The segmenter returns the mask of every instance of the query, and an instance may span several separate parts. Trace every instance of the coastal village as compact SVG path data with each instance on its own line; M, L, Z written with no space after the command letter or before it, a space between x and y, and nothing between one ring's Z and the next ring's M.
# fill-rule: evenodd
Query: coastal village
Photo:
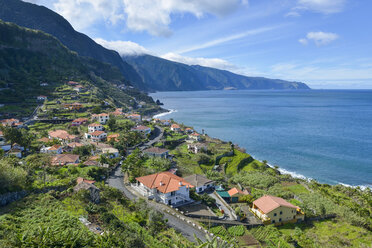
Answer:
M72 188L75 195L85 191L91 204L99 205L102 200L102 187L110 186L117 189L135 203L141 200L147 202L148 207L159 211L167 217L169 223L181 227L178 231L187 236L203 239L207 236L240 247L256 247L273 245L268 240L274 242L290 243L294 240L284 240L279 231L268 229L274 226L285 232L296 231L314 221L334 219L337 214L333 213L325 201L321 206L315 204L312 194L318 195L316 187L322 187L315 183L309 184L302 180L283 175L275 168L270 167L266 161L257 161L236 144L209 137L203 130L199 132L190 127L172 120L159 119L148 114L141 114L147 103L138 101L135 108L119 108L109 101L94 102L93 88L87 82L68 81L51 95L34 96L40 104L33 116L24 120L12 118L1 120L0 143L0 157L11 159L21 164L35 164L33 171L37 179L27 187L28 191L57 191L61 188ZM101 222L83 212L78 216L80 221L94 233L102 234L105 230ZM1 198L1 205L8 205L23 198L14 187L16 194ZM270 236L269 231L274 232L276 236ZM20 186L23 191L27 188Z

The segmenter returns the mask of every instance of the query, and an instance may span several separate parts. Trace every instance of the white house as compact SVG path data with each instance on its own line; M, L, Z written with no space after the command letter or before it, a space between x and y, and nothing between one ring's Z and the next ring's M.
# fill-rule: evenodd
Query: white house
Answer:
M214 181L207 178L201 175L195 174L183 178L185 179L185 180L195 187L197 193L199 193L203 192L207 189L213 189L214 187Z
M141 115L137 114L130 114L126 116L128 118L135 121L141 121Z
M136 184L132 184L132 187L144 196L169 205L177 205L184 204L190 201L189 191L193 186L184 179L173 174L169 172L163 172L154 174L136 178L137 182Z
M201 135L195 132L189 135L188 136L189 139L195 141L201 141L202 139Z
M41 148L40 152L42 153L55 154L62 154L63 150L61 145L55 144L57 145L54 145L50 147L45 147Z
M100 114L93 114L92 116L92 120L96 120L100 122L99 123L103 124L107 124L106 123L109 119L109 115L106 113L102 113Z
M205 144L199 143L192 143L187 145L189 151L196 154L204 151L205 153L207 150L207 146Z
M139 132L145 134L150 134L151 132L151 128L146 126L141 125L136 127L135 127L130 130L132 131Z
M103 131L95 131L91 133L85 133L85 137L88 139L92 139L90 140L97 142L101 141L106 140L107 136L107 135L108 134Z
M170 129L173 131L178 132L182 131L181 130L180 126L177 124L172 124Z
M88 127L88 132L91 133L97 131L103 131L104 129L103 125L96 123L91 123L93 124L89 124Z

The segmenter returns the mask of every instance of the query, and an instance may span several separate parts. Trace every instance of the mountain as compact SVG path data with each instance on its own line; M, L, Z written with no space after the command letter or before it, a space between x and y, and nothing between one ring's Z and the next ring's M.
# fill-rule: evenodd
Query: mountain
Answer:
M133 68L121 58L119 54L115 51L107 49L103 47L84 34L75 31L68 21L58 14L45 7L17 0L0 0L0 19L6 22L12 22L20 26L40 30L52 35L58 39L67 47L71 50L76 52L81 56L91 57L99 61L108 63L119 68L127 80L131 81L133 85L140 89L145 89L141 78Z
M292 82L276 79L271 79L260 77L250 77L236 74L229 71L195 65L188 65L171 61L150 55L140 55L136 56L127 56L123 58L132 65L141 77L146 86L150 89L156 91L172 91L195 90L210 90L233 89L250 89L254 90L273 89L310 89L306 84L298 82Z
M36 96L41 95L53 96L54 90L69 80L82 81L90 82L95 88L96 96L101 100L108 100L118 107L134 107L133 103L137 101L144 101L155 107L156 106L151 97L134 89L119 90L115 85L129 85L129 83L124 77L118 68L106 63L103 63L87 57L82 57L65 47L59 40L52 36L41 31L24 28L12 23L7 23L0 20L0 103L5 104L7 108L1 108L0 114L6 114L10 112L21 112L25 115L30 112L22 112L24 110L29 110L34 108L36 104ZM39 84L46 81L50 86L44 88Z

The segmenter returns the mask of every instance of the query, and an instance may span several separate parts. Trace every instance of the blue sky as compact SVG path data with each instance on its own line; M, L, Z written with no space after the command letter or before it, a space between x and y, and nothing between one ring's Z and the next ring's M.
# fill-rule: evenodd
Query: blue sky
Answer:
M260 76L305 82L314 88L372 89L372 36L371 25L372 1L362 0L27 0L40 5L44 5L65 17L75 29L88 35L107 48L116 50L123 55L132 55L147 53L187 64L198 64L223 69L250 76Z

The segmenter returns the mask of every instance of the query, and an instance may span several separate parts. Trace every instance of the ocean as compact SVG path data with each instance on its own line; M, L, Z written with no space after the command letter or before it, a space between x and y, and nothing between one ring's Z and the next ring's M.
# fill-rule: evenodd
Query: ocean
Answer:
M155 99L159 99L170 112L159 115L158 118L165 119L172 118L176 121L193 127L200 132L204 129L209 136L236 143L257 159L266 160L272 165L278 165L282 172L289 173L296 177L311 178L323 183L336 184L344 184L354 186L372 186L372 90L314 90L292 91L260 91L238 90L236 91L211 91L159 92L150 95Z

